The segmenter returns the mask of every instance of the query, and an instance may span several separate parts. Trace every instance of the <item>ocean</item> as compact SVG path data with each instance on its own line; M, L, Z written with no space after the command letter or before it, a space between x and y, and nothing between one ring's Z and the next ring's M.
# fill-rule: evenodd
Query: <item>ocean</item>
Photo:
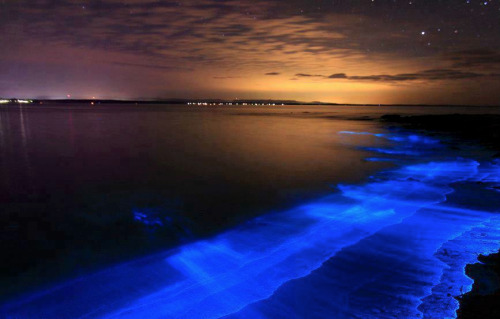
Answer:
M0 107L1 242L0 253L5 256L0 273L1 295L6 304L0 310L17 318L73 318L85 316L93 318L218 318L230 315L243 318L341 318L391 316L417 317L453 314L458 306L441 286L451 285L453 293L469 289L471 283L457 274L477 254L498 250L488 236L479 243L469 239L479 233L495 237L498 220L491 217L494 208L472 206L475 197L487 198L495 190L468 189L474 182L497 183L498 165L484 160L474 145L457 152L438 137L388 127L368 119L385 114L499 114L498 109L465 107L345 106L205 107L179 105L37 105ZM472 197L466 206L450 194L467 194ZM470 243L465 252L458 248L454 241ZM450 250L459 257L449 261Z

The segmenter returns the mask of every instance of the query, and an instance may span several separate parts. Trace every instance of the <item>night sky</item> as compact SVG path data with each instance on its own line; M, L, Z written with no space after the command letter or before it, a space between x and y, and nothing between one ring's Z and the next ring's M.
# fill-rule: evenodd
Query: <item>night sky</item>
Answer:
M227 1L205 0L171 1L135 0L0 0L0 96L32 98L117 98L121 99L188 98L222 98L289 99L346 103L500 104L500 0L358 0L231 0Z

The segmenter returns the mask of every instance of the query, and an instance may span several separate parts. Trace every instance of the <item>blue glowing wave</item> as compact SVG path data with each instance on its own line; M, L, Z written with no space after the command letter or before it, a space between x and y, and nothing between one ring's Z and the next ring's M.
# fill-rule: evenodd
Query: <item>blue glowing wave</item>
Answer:
M284 212L266 215L210 239L189 244L172 251L116 267L63 285L42 293L3 306L0 311L16 318L304 318L453 318L458 305L454 297L470 290L471 281L464 273L464 265L474 262L478 253L489 253L498 249L500 222L495 210L476 202L478 198L492 196L500 179L500 170L497 164L457 158L443 160L442 155L436 156L436 142L425 137L383 134L373 136L393 142L383 154L406 154L411 143L420 157L409 159L398 168L375 175L370 182L363 185L339 185L338 193ZM348 135L372 135L368 133L342 132Z

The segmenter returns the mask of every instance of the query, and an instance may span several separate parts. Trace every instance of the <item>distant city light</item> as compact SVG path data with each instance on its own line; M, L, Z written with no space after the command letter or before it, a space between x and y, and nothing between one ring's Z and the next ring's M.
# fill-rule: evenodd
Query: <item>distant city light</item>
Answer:
M267 106L286 105L283 103L279 104L273 103L265 103L261 102L257 103L256 102L252 103L242 102L218 102L220 103L214 102L188 102L185 104L189 105L198 106L225 106L223 105L230 106L250 106Z
M11 103L26 104L33 103L33 100L25 99L0 99L0 104L7 104Z

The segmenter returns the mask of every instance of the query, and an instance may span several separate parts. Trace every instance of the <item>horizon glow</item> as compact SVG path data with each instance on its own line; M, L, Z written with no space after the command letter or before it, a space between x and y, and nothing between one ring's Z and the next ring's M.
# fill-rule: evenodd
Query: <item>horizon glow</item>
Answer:
M33 99L60 99L70 97L77 99L117 99L140 100L179 98L188 99L262 99L330 102L344 104L450 104L497 105L500 98L500 49L498 15L500 3L473 1L458 3L454 1L328 1L230 0L226 1L206 0L163 1L133 0L84 1L58 0L53 1L5 0L0 2L0 31L3 36L0 54L0 96Z

